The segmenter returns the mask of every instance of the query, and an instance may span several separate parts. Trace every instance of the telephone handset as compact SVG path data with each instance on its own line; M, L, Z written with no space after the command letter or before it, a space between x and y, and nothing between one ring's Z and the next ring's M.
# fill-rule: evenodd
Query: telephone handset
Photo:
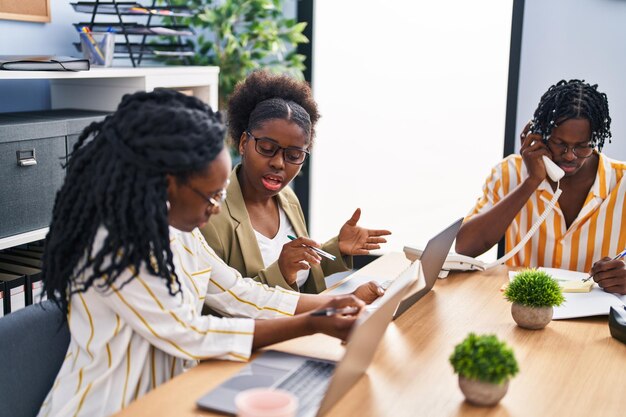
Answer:
M503 264L515 255L528 241L532 237L551 211L555 206L562 192L559 185L559 181L565 174L563 170L554 163L551 159L544 155L543 159L547 175L558 185L553 197L546 207L544 211L527 233L514 248L502 257L494 262L487 264L477 259L467 256L454 253L450 253L447 257L442 267L439 277L443 278L447 276L448 271L469 271L489 269L499 265ZM421 250L406 246L404 248L405 256L411 260L419 259L421 255Z

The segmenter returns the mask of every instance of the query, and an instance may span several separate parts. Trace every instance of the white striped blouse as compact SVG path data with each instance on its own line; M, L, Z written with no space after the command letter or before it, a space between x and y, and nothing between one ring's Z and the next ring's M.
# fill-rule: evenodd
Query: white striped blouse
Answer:
M97 290L93 285L86 292L72 295L68 317L71 339L66 357L58 376L39 413L40 417L108 416L122 409L135 399L194 365L201 359L210 358L244 361L250 357L254 327L254 318L284 317L293 315L299 297L298 293L276 288L270 288L251 279L245 278L224 263L207 244L198 229L186 234L170 227L170 237L175 269L181 283L179 295L171 296L162 278L151 275L143 268L137 276L125 285L120 285L133 275L130 271L120 276L110 291ZM203 302L224 316L241 318L222 318L201 315ZM95 237L94 252L102 245L106 232L102 228Z
M507 264L511 266L535 267L540 266L560 268L588 272L595 261L605 256L614 256L626 247L626 224L623 220L626 213L626 183L622 180L626 167L625 163L613 160L600 153L597 176L579 214L570 227L566 228L564 216L558 203L531 239ZM483 188L483 194L465 220L476 214L487 211L518 186L528 175L521 156L514 154L503 160L500 164L493 168ZM505 233L505 252L511 250L524 236L543 212L554 193L548 182L544 180L515 218Z

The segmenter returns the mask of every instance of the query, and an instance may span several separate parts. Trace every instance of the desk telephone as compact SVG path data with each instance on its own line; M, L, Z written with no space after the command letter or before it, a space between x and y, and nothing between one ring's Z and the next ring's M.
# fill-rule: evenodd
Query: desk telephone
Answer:
M551 159L544 155L543 158L547 174L553 181L557 183L557 189L552 198L539 218L517 245L509 252L499 259L491 263L486 263L480 260L467 256L454 253L450 253L446 259L438 278L445 278L449 271L483 271L494 267L503 264L516 254L528 241L532 237L551 211L555 206L562 192L559 181L565 174L563 170L554 163ZM403 250L407 258L412 261L420 259L422 251L410 246L405 246ZM544 139L544 143L548 140Z

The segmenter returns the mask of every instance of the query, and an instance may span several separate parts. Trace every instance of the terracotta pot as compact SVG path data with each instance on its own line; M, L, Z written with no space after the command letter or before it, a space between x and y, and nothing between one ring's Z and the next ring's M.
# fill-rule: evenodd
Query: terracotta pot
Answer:
M475 405L482 406L492 406L498 403L504 396L508 390L509 380L507 380L501 384L497 384L476 380L468 379L459 375L459 387L465 396L467 401Z
M553 307L531 307L522 305L517 303L513 303L511 309L512 316L518 325L521 327L532 330L544 328L552 319L553 315Z

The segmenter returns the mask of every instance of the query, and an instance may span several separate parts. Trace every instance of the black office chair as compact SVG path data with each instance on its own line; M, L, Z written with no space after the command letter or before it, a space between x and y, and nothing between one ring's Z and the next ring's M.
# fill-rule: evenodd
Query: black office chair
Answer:
M31 305L0 318L0 417L25 417L36 416L46 396L50 390L64 360L69 344L70 336L67 323L62 321L63 315L53 302L47 301Z

